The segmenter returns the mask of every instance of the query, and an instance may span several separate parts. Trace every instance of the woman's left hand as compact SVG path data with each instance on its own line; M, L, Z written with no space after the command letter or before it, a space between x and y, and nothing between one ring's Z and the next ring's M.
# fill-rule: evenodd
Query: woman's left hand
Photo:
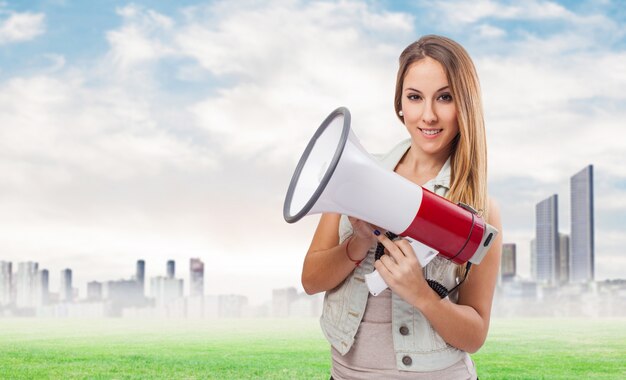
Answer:
M402 238L392 241L386 235L382 234L377 237L379 242L383 244L386 254L374 263L375 267L387 284L389 288L404 300L410 304L419 308L419 304L431 297L434 293L430 288L425 280L421 266L409 242Z

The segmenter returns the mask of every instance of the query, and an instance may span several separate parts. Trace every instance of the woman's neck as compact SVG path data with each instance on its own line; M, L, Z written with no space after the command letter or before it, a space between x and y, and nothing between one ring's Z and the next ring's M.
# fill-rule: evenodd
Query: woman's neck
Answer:
M422 184L431 179L435 178L447 160L450 154L447 150L442 151L435 154L428 154L412 143L411 146L399 163L396 171L402 171L402 173L405 177L409 177L419 184Z

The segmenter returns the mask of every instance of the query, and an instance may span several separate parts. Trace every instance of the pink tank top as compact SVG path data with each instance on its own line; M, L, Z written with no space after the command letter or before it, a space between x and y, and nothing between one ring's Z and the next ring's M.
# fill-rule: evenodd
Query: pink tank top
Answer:
M463 379L476 379L475 367L467 353L462 360L443 370L427 372L415 372L401 371L397 369L392 334L392 304L391 291L387 289L377 297L369 295L364 315L355 337L355 341L349 352L344 357L332 347L332 365L331 374L335 380L344 379L356 380L361 379L418 379L423 380L428 379L439 380L452 379L456 380Z

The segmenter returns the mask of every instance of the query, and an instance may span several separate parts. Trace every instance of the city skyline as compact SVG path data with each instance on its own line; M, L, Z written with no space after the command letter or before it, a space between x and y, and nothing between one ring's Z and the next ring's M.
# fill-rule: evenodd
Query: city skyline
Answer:
M476 66L482 89L488 151L488 186L491 197L500 205L505 242L517 242L518 274L530 277L530 242L534 235L534 206L549 194L566 194L570 175L589 163L594 163L595 279L620 278L625 267L626 169L617 163L626 161L626 141L621 137L626 113L626 77L621 75L626 57L626 15L621 1L534 1L516 3L494 0L431 2L289 1L245 2L183 0L176 2L132 1L83 2L43 1L0 2L0 169L0 259L18 262L28 259L49 270L49 287L59 289L59 271L71 266L74 284L85 290L86 282L133 275L127 263L146 258L146 279L163 274L163 268L149 263L200 257L205 263L205 292L246 294L251 300L267 300L275 288L299 286L302 264L316 227L317 217L308 217L293 226L282 220L282 202L297 160L320 122L337 106L350 108L353 130L369 153L383 153L408 136L392 107L399 52L424 34L441 34L456 40L468 51ZM562 232L569 234L570 207L559 207ZM189 284L187 269L181 278Z

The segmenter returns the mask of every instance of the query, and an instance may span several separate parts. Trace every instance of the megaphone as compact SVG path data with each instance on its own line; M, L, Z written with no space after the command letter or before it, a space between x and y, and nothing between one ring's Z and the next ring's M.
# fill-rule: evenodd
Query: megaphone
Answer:
M284 219L289 223L293 223L308 215L330 212L352 216L385 229L410 241L423 267L438 254L459 265L468 262L479 264L486 254L498 231L487 223L474 209L462 203L456 204L410 181L396 173L381 167L375 158L367 152L351 129L351 117L348 108L340 107L332 112L322 123L309 142L298 163L289 185L283 208ZM373 295L387 287L379 276L375 281L367 281ZM371 287L381 289L375 291Z

